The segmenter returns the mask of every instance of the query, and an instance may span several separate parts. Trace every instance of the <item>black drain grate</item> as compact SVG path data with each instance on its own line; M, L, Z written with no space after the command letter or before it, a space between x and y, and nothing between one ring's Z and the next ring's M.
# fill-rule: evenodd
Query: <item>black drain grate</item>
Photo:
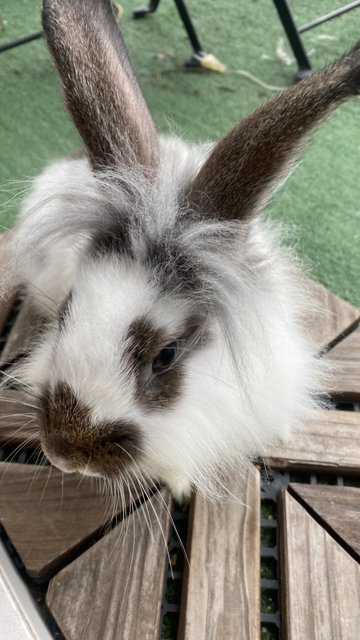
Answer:
M168 564L165 576L165 580L161 613L161 622L159 640L175 640L177 636L179 621L181 595L185 564L187 561L183 550L186 544L189 520L189 509L183 510L179 505L175 504L172 514L173 524L171 528L168 546L169 555L171 566Z
M281 486L278 478L275 478L271 472L263 470L262 474L261 493L261 524L260 537L261 559L260 563L261 607L261 640L274 640L280 637L280 613L279 580L278 529L277 512L277 492Z

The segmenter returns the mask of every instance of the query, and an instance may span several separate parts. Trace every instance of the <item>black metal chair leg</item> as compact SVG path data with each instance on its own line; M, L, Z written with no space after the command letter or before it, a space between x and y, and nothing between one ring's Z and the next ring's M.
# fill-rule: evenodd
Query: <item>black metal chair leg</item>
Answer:
M205 55L203 48L196 31L187 8L184 0L174 0L177 10L182 21L193 49L194 53L186 63L186 66L193 68L201 67L200 59ZM151 13L155 12L160 4L160 0L151 0L147 6L138 6L133 12L133 18L142 18Z
M149 14L150 13L154 13L157 9L160 3L160 0L150 0L148 5L141 6L137 7L133 10L133 15L134 19L142 18Z
M302 41L295 24L287 2L287 0L273 0L283 26L298 64L299 70L297 76L298 81L311 74L311 65L303 45Z
M43 37L43 32L39 32L34 34L33 34L7 43L0 46L0 53L4 52L11 49L35 40L37 40Z
M182 0L174 0L177 9L184 26L187 33L192 46L195 53L199 53L203 52L203 48L201 44L193 24L191 18L184 1Z

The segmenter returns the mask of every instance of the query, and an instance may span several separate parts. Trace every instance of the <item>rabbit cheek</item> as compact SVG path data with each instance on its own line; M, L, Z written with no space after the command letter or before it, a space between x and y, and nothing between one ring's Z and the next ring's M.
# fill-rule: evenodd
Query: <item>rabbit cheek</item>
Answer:
M115 477L127 470L138 457L141 450L141 440L140 431L135 423L125 420L120 420L108 423L99 423L95 424L90 421L90 410L79 402L67 384L59 382L52 393L45 393L42 402L42 419L40 425L41 441L42 447L49 460L57 467L66 472L72 472L76 471L88 475Z

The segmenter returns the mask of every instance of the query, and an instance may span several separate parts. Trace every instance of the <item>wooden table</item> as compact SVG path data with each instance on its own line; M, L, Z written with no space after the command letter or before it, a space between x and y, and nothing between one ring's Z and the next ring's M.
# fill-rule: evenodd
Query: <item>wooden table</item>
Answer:
M266 458L252 465L242 487L234 484L234 490L245 495L245 505L230 501L221 505L212 505L195 495L187 512L173 505L167 488L157 489L146 503L129 505L128 509L111 519L102 499L91 482L62 474L54 468L38 464L29 447L18 449L34 431L23 411L24 393L14 390L0 393L0 513L1 533L0 556L0 617L11 625L13 638L65 638L69 640L154 640L160 637L193 640L256 640L260 637L270 639L282 637L294 640L354 640L360 633L360 410L360 348L359 311L310 280L304 280L316 305L325 309L320 323L309 318L307 330L314 333L320 352L330 345L328 356L342 367L332 383L333 396L342 408L324 411L317 420L307 424L285 446L270 449ZM2 359L10 358L32 340L33 331L39 327L26 300L16 315L12 300L0 305L0 327L7 337Z

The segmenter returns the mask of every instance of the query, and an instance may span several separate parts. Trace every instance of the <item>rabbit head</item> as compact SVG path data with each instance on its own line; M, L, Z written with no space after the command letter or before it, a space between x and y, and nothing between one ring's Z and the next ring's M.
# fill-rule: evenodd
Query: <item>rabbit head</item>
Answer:
M212 497L221 493L228 469L242 469L247 460L275 439L285 437L291 428L311 414L323 389L322 364L301 325L307 306L296 263L280 245L276 230L259 215L272 194L289 171L313 128L337 105L360 91L360 49L356 48L334 64L269 101L239 123L216 145L191 145L174 138L159 138L137 83L108 0L44 0L43 23L47 41L62 82L66 105L86 146L87 157L63 160L48 168L35 184L15 233L14 245L20 280L29 282L29 290L42 310L50 308L46 328L32 353L17 367L16 374L40 399L41 444L50 460L63 470L102 476L166 481L178 497L189 492L191 484Z

